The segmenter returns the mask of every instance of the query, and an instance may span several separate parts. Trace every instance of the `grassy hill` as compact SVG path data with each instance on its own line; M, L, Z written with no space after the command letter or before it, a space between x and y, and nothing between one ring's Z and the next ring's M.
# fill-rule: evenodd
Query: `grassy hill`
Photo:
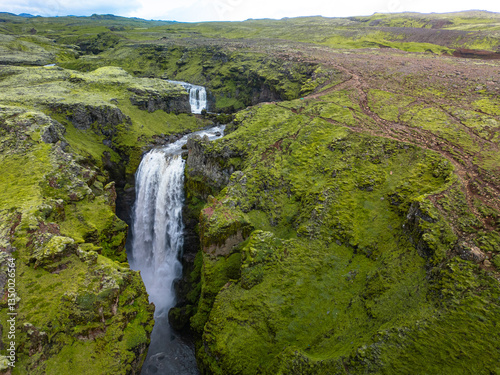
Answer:
M153 324L152 311L139 275L128 268L124 249L134 172L144 151L214 122L228 122L226 136L212 144L198 138L188 141L185 218L200 243L187 249L184 276L177 289L184 291L170 317L177 327L196 334L198 364L203 374L461 374L492 374L500 372L500 289L500 14L480 11L441 14L375 14L369 17L333 18L312 17L189 24L95 15L91 17L29 18L0 13L0 229L1 283L5 287L9 256L17 259L18 362L12 374L108 373L139 374ZM196 116L186 113L187 93L164 78L204 85L209 91L211 111L227 114ZM0 312L4 349L7 344L7 297Z

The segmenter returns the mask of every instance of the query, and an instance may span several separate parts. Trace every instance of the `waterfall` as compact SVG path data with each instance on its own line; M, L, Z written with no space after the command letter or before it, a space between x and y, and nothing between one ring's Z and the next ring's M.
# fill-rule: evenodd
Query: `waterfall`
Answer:
M133 225L133 240L132 244L134 261L134 265L141 270L141 274L150 298L150 302L154 302L156 307L155 318L169 313L168 309L174 305L175 299L173 288L173 281L181 276L181 265L177 257L183 246L183 230L182 215L183 193L184 162L179 155L167 155L163 149L154 149L145 156L136 174L136 200Z
M173 81L169 80L168 82L181 85L185 88L189 95L190 104L192 113L196 114L200 114L203 109L207 110L207 96L205 87L201 86L193 85L189 83L178 81Z
M187 135L175 142L163 147L153 149L144 155L136 173L136 200L134 205L132 223L132 245L129 258L130 267L140 271L149 296L149 300L155 304L155 324L147 357L142 370L142 375L157 374L198 375L193 347L170 329L168 322L168 312L175 304L174 281L182 276L182 266L179 260L182 252L184 229L182 218L182 209L184 197L184 161L181 156L183 146L191 135ZM207 136L211 140L219 138L224 130L223 126L193 133L202 136Z

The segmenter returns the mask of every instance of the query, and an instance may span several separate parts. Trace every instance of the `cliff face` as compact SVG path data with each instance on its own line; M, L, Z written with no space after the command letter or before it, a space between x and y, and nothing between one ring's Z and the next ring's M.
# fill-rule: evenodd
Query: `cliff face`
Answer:
M200 214L200 238L203 266L199 271L199 303L190 321L191 327L203 336L197 354L204 373L281 374L356 373L454 373L481 368L480 372L497 371L498 363L485 350L500 338L495 322L500 318L499 287L498 182L492 171L498 171L498 162L488 166L467 156L470 152L487 159L487 146L496 147L497 142L477 128L473 133L464 128L463 114L492 99L491 91L475 93L466 99L440 95L433 76L419 75L418 87L434 87L431 95L418 90L407 71L406 82L412 86L398 89L394 81L401 75L388 69L371 76L365 60L351 57L336 66L352 76L343 83L320 93L290 102L255 106L237 114L230 134L212 144L198 140L190 141L186 184L193 197L209 197ZM392 91L369 91L367 84L390 85ZM498 126L498 116L490 109L484 114ZM492 70L475 70L471 62L469 74L491 74ZM441 60L434 69L444 69L449 62ZM489 126L486 120L480 125L485 132ZM460 118L444 114L461 113ZM439 97L434 103L427 95Z
M212 110L236 112L224 138L212 144L202 139L190 139L187 149L185 224L190 231L183 258L186 272L178 288L182 295L169 317L176 328L191 329L199 335L198 360L203 374L414 374L499 373L500 311L500 160L498 156L500 127L498 60L488 58L498 53L499 38L493 31L499 15L475 12L444 15L395 14L332 20L318 17L279 20L251 20L239 23L177 24L103 16L29 20L1 14L0 20L0 188L0 285L3 289L0 350L8 351L7 307L14 306L18 313L16 337L17 364L12 374L138 373L148 344L153 314L139 276L128 268L124 246L127 234L127 221L134 190L134 173L144 151L211 123L188 113L186 91L154 77L182 80L208 86ZM13 262L17 271L17 297L9 306L8 289ZM32 66L51 62L80 71ZM9 358L1 357L0 366L5 369ZM482 58L488 61L468 60L460 57Z
M148 297L139 273L129 268L125 250L128 227L115 213L118 189L123 189L135 169L143 150L152 147L153 135L163 132L163 137L200 126L202 122L187 114L179 116L163 111L189 112L187 93L181 88L159 80L135 79L121 69L108 67L85 75L56 68L25 68L0 66L3 78L0 111L0 249L2 301L1 320L3 334L9 331L7 320L9 310L17 313L15 342L16 354L15 373L43 374L84 373L138 374L146 355L153 323L154 306L149 304ZM15 259L15 304L8 297L10 259ZM3 335L0 347L7 348L11 340ZM2 356L2 371L8 368L8 359ZM141 104L139 97L151 103L146 109ZM148 116L155 116L155 121L145 126ZM151 131L159 120L163 123Z

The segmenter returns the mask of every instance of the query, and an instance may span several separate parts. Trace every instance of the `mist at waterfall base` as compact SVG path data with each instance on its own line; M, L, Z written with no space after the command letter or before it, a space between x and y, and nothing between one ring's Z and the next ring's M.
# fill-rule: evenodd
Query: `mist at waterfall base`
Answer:
M149 296L149 301L155 304L155 323L151 336L151 341L146 360L142 368L141 375L194 375L199 373L197 367L192 343L179 335L171 329L168 320L168 312L176 303L175 298L174 281L182 276L182 266L180 261L183 245L183 234L182 208L184 201L184 171L185 161L181 158L182 148L188 138L195 135L206 136L211 140L219 138L224 130L224 125L193 133L185 136L173 143L163 147L153 149L144 155L136 173L136 200L134 205L132 223L132 242L128 254L131 268L140 271ZM195 109L205 106L207 102L195 105Z

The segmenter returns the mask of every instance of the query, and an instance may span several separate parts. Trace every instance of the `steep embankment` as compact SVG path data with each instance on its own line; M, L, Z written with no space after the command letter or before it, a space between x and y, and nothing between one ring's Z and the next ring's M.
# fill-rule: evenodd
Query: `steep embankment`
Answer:
M134 171L143 150L203 124L192 116L163 111L183 111L183 92L157 79L135 79L119 68L93 69L107 65L120 66L136 76L176 79L209 86L215 110L234 111L262 101L269 102L240 111L227 127L229 135L212 145L200 139L190 140L186 174L188 204L184 217L190 229L199 221L200 251L195 257L188 251L183 259L192 263L179 287L185 295L170 315L177 327L189 327L200 334L198 357L203 373L229 374L426 373L497 373L499 356L500 183L499 178L500 85L498 60L459 59L497 57L499 15L483 11L440 15L399 14L329 19L317 17L278 20L252 20L236 23L176 24L106 16L27 19L2 14L0 18L2 64L42 65L51 61L75 69L2 67L0 74L2 113L2 190L1 248L9 253L16 247L22 276L19 286L19 322L25 322L19 343L19 373L137 372L148 338L152 319L139 278L122 263L125 226L113 213L115 190L130 203ZM191 234L187 250L199 249Z
M232 133L213 144L192 140L187 173L191 197L204 198L213 193L199 218L203 265L199 276L200 298L190 325L204 336L197 355L205 373L279 374L358 373L488 373L498 371L498 339L500 260L498 154L499 107L497 65L394 53L374 54L352 53L348 56L324 51L316 57L325 63L325 69L337 69L346 79L304 99L257 106L237 114Z
M181 87L152 79L135 79L119 68L105 68L85 74L54 67L4 67L0 68L1 82L0 109L0 230L2 306L3 348L7 347L7 305L12 306L16 313L17 331L15 336L16 360L14 374L107 373L130 374L139 372L147 351L153 323L153 306L149 305L146 292L139 274L129 269L125 251L127 224L115 215L117 190L133 190L133 176L142 152L151 147L154 142L163 143L178 133L188 132L203 126L203 121L191 116L187 94ZM15 258L17 298L13 306L7 299L7 266L9 257ZM2 370L7 369L7 359L2 356Z

